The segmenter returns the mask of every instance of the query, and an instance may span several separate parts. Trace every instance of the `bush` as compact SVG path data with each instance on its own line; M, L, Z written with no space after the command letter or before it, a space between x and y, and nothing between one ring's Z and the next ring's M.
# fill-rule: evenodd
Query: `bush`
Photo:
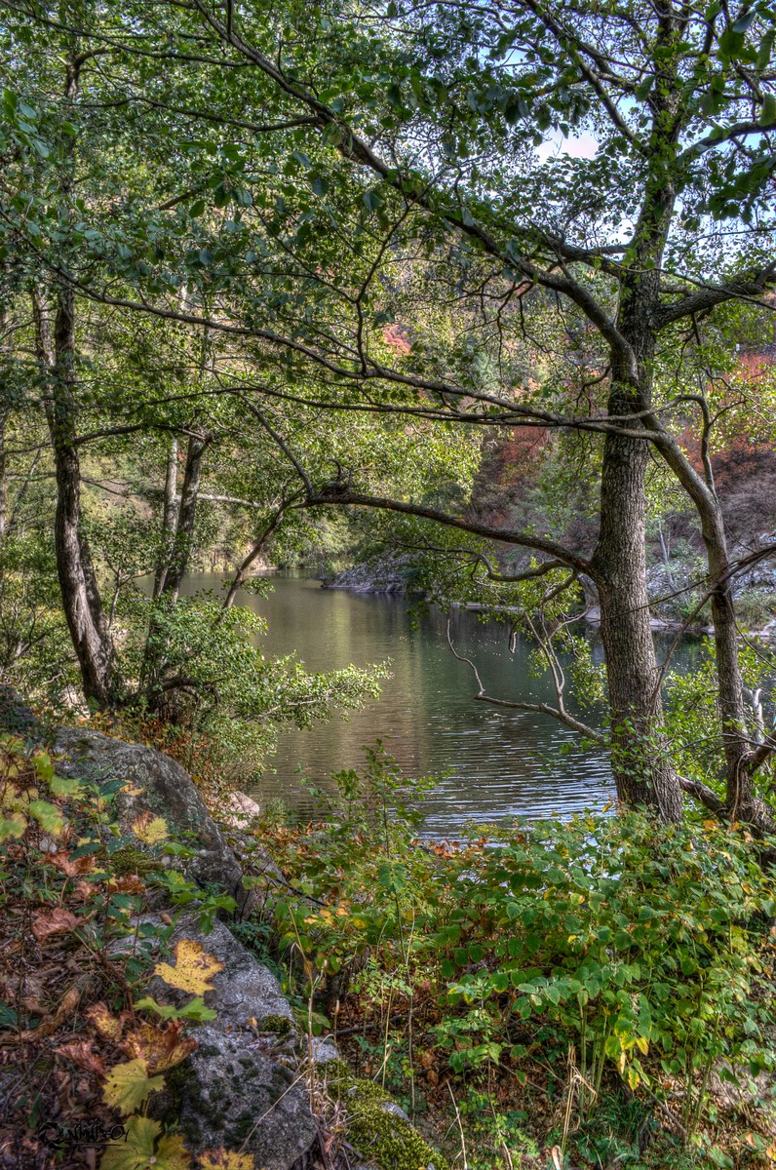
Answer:
M341 801L323 825L266 830L295 890L280 903L286 948L302 955L306 995L315 993L330 1006L350 989L350 1019L377 1017L385 1051L374 1058L384 1074L400 1065L395 1017L404 1021L405 1073L414 1078L413 1053L434 1053L435 1075L475 1078L497 1069L523 1081L538 1048L558 1068L557 1083L566 1085L566 1129L594 1114L615 1077L644 1101L680 1099L679 1131L691 1138L704 1115L711 1071L740 1083L775 1064L765 1033L771 1018L770 921L776 910L774 882L760 867L752 842L743 834L712 821L660 828L637 812L534 824L528 829L452 847L416 841L416 819L394 768L378 753L371 753L365 774L339 776Z

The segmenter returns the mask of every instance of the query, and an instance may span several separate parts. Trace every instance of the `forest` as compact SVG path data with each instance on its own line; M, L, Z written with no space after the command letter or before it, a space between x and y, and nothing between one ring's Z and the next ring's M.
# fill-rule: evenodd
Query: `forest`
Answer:
M776 1166L776 14L769 0L36 0L0 0L0 1170L679 1170Z

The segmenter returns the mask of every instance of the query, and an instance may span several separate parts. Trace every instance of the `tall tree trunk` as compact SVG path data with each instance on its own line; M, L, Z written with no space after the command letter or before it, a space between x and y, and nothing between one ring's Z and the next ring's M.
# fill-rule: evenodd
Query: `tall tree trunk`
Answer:
M592 561L599 593L601 620L601 635L605 651L612 732L612 762L619 800L628 805L645 805L655 810L662 820L675 821L681 817L682 795L663 744L661 700L646 581L644 476L649 455L645 441L609 433L605 439L601 484L599 540ZM615 366L608 410L614 415L634 410L634 396L624 391L623 372Z
M161 542L159 556L155 574L153 596L156 600L162 593L174 548L178 501L177 497L178 437L174 435L170 439L167 458L163 505Z
M56 309L53 336L42 299L37 290L32 294L39 361L45 379L46 413L54 458L57 495L55 515L55 553L63 607L80 669L84 694L88 702L101 708L113 707L118 698L117 680L114 673L114 653L104 614L88 542L82 525L80 460L76 443L76 403L73 389L74 381L75 309L73 290L62 284L56 291Z
M174 604L178 598L182 581L189 567L193 542L203 457L210 440L206 437L191 436L188 444L180 500L167 496L165 503L177 504L172 533L169 558L160 575L159 591L155 595L155 600ZM149 709L164 718L175 719L177 707L174 694L167 694L164 685L164 677L167 664L165 638L159 614L154 609L149 624L141 676L141 691ZM168 462L168 477L172 470Z
M201 476L202 459L209 441L204 437L191 436L188 443L182 488L175 531L174 545L160 594L173 599L177 599L183 578L188 569L193 545L197 506Z

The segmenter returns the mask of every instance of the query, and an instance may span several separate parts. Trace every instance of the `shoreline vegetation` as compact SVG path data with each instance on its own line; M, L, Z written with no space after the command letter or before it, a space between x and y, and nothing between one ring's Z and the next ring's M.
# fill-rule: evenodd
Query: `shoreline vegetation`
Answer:
M417 817L403 801L415 790L380 751L369 751L363 771L343 774L317 822L294 827L243 797L217 798L218 828L183 769L150 748L125 744L84 728L47 732L21 705L6 703L17 738L5 737L2 750L2 892L4 931L0 1076L6 1091L0 1150L41 1167L97 1165L103 1170L200 1168L353 1167L354 1157L385 1170L465 1165L472 1170L546 1170L554 1166L652 1168L767 1167L776 1155L776 1055L772 1015L776 886L754 855L748 833L699 819L660 832L638 813L533 824L449 844L417 841ZM230 1067L242 1073L230 1089Z

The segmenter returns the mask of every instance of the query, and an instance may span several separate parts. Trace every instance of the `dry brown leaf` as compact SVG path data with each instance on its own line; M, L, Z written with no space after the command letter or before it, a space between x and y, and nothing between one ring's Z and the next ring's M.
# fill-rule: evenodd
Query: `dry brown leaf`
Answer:
M145 1061L150 1073L163 1072L182 1062L197 1046L194 1038L183 1035L183 1021L173 1020L163 1026L145 1022L134 1028L125 1036L121 1043L121 1048L131 1058L139 1058Z
M55 907L50 910L42 911L32 917L32 933L38 942L43 942L51 936L68 932L74 929L78 924L78 920L72 912L63 907Z
M80 1039L61 1044L54 1050L57 1054L64 1057L85 1071L94 1073L102 1078L106 1073L105 1066L100 1056L93 1049L91 1039Z
M83 855L77 858L73 859L67 851L61 851L49 856L48 860L68 877L76 877L93 871L95 867L95 860L94 855Z

